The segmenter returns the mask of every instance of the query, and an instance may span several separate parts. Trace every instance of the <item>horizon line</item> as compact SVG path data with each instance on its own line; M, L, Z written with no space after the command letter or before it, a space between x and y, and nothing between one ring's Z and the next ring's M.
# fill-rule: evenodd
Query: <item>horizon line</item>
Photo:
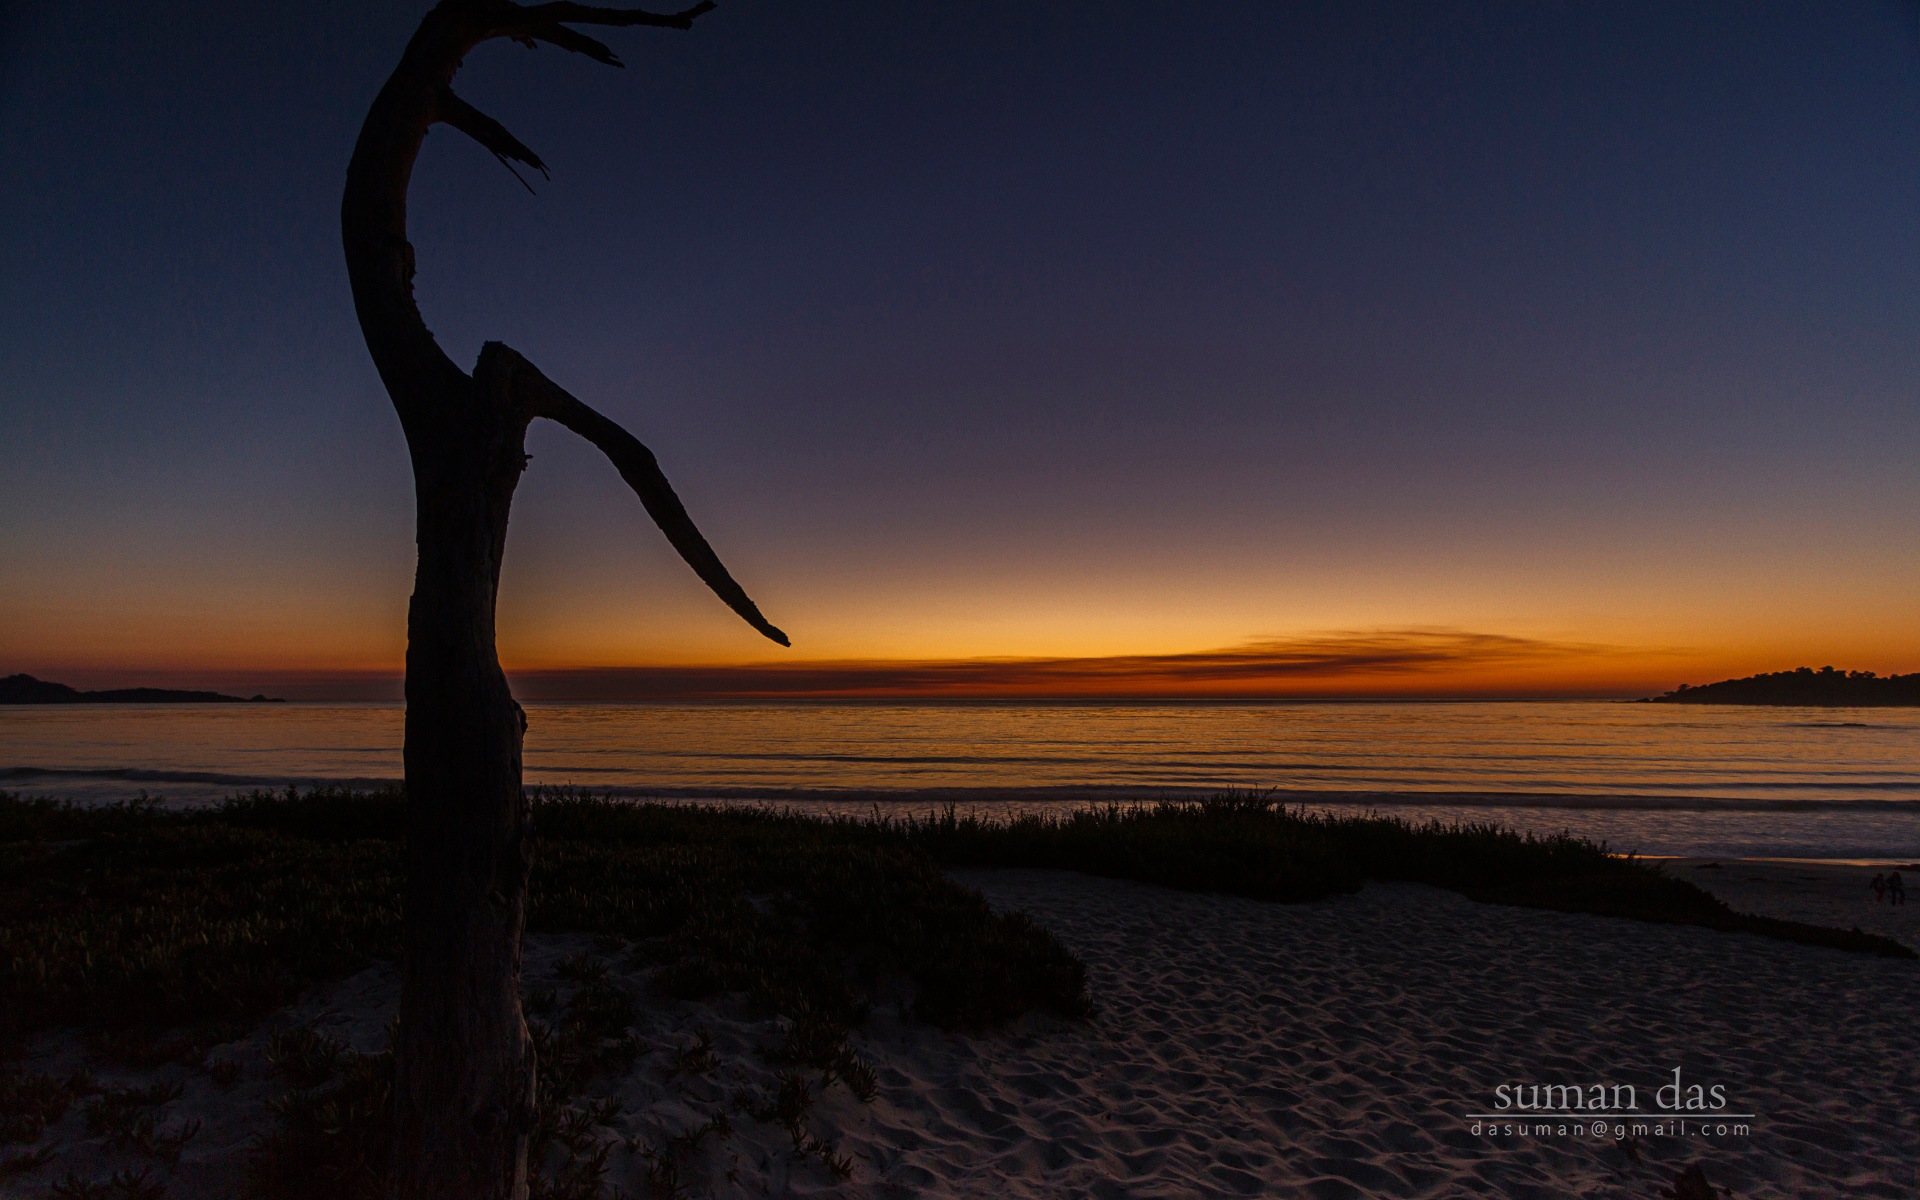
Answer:
M1672 686L1654 678L1645 659L1673 651L1556 641L1438 627L1412 627L1255 639L1231 647L1167 653L947 658L853 658L733 663L504 668L517 698L530 701L827 700L1234 702L1407 700L1634 700L1660 694ZM402 669L158 670L147 673L205 686L247 680L240 690L278 692L305 699L398 699L402 694ZM101 679L109 673L91 669L78 674Z

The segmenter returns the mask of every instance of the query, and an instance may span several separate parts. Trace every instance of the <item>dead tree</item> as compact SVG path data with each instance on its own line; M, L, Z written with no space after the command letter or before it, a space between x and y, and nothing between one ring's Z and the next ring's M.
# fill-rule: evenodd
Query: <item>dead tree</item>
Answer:
M406 235L406 194L413 165L428 130L439 122L470 136L502 161L546 173L541 159L497 122L455 95L450 84L468 51L492 38L546 44L619 67L613 50L572 26L647 26L685 30L711 3L667 16L566 2L519 5L502 0L442 0L424 19L371 107L351 157L341 209L345 255L362 333L404 429L415 479L418 559L408 618L404 768L409 802L404 976L397 1055L394 1192L407 1200L524 1197L535 1082L533 1052L519 1003L520 948L530 856L528 810L522 787L523 712L512 698L495 650L495 603L511 501L526 461L524 434L535 417L557 421L606 453L677 551L716 594L757 630L784 646L787 637L764 619L689 519L651 453L624 429L557 386L517 352L488 342L470 375L446 356L423 321L413 296L414 254Z

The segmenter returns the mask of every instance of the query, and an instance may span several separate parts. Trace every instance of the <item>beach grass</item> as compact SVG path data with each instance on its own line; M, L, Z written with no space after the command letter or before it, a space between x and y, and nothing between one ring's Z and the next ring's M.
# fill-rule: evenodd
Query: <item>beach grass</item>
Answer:
M178 812L138 803L88 809L0 796L0 1031L18 1034L63 1021L108 1031L252 1016L285 1002L303 988L398 951L404 802L398 792L320 791L248 795L213 808ZM686 999L737 991L768 1012L826 1014L840 1024L858 1023L866 1010L862 984L890 974L911 980L919 996L914 1015L945 1028L979 1028L1036 1008L1080 1016L1087 1008L1083 972L1056 942L1020 914L997 914L900 838L848 837L844 828L790 816L627 804L562 793L538 798L534 810L539 847L529 893L529 930L607 934L659 966L662 986Z
M1914 951L1883 937L1742 914L1657 865L1576 837L1523 835L1491 824L1417 825L1393 817L1311 814L1258 793L1000 819L937 811L924 817L819 818L790 811L629 802L568 791L539 792L532 806L539 845L529 898L529 930L604 934L660 967L658 983L677 997L743 993L756 1008L851 1027L863 1020L870 985L885 975L913 981L918 1018L952 1029L983 1028L1034 1008L1078 1016L1089 1009L1083 973L1056 941L1019 914L997 914L942 872L955 867L1052 868L1277 901L1308 901L1356 891L1366 879L1428 883L1480 901L1699 926L1906 958ZM107 1032L246 1020L398 948L404 802L401 792L322 789L244 795L208 809L167 810L142 802L87 808L0 793L0 1037L61 1023Z
M1269 793L1251 791L1200 799L1028 815L1002 820L960 815L954 810L880 822L948 867L1065 868L1102 876L1278 901L1306 901L1357 891L1364 880L1423 883L1453 891L1476 901L1702 927L1891 957L1915 958L1915 950L1878 935L1741 913L1687 880L1673 877L1656 861L1611 853L1605 845L1567 834L1540 836L1489 823L1419 823L1381 815L1337 815L1286 806Z

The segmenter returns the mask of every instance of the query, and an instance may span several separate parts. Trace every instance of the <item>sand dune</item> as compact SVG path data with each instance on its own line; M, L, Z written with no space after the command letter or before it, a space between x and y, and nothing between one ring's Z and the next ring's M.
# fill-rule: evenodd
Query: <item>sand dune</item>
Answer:
M878 1096L866 1105L837 1085L820 1097L807 1128L849 1156L853 1173L843 1183L774 1125L736 1116L731 1135L708 1138L683 1166L694 1195L1036 1197L1352 1196L1653 1197L1682 1164L1699 1161L1739 1198L1920 1196L1919 968L1911 964L1700 930L1478 905L1429 887L1371 885L1357 896L1288 907L1051 872L975 872L961 876L997 905L1028 910L1087 962L1100 1015L1087 1025L1034 1016L999 1034L964 1038L900 1020L897 1005L883 1005L856 1043L877 1068ZM647 1195L645 1150L778 1083L750 1048L774 1040L775 1027L728 1006L682 1004L650 997L647 1052L614 1089L625 1101L612 1177L632 1195ZM1618 1136L1585 1132L1519 1136L1474 1136L1471 1114L1497 1111L1500 1084L1634 1084L1643 1112L1677 1067L1687 1084L1718 1085L1751 1132L1721 1136ZM241 1084L223 1092L197 1073L162 1118L206 1122L182 1160L173 1195L230 1193L249 1137L265 1124L264 1032L211 1055L249 1064ZM313 997L277 1022L311 1022L365 1048L377 1046L394 1001L393 972L377 968ZM123 1166L68 1117L63 1158L30 1179ZM536 984L591 939L535 938L528 973ZM704 1071L670 1070L700 1029L712 1034L718 1065ZM51 1040L39 1048L43 1064L72 1053Z

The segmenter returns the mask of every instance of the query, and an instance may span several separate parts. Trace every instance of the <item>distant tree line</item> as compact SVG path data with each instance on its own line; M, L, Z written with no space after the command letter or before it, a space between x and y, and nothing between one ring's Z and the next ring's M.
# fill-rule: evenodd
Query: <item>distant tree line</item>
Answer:
M1696 687L1683 684L1676 690L1650 699L1660 703L1836 706L1897 706L1920 705L1920 673L1880 677L1871 671L1842 671L1827 665L1817 670L1807 667L1722 681Z

